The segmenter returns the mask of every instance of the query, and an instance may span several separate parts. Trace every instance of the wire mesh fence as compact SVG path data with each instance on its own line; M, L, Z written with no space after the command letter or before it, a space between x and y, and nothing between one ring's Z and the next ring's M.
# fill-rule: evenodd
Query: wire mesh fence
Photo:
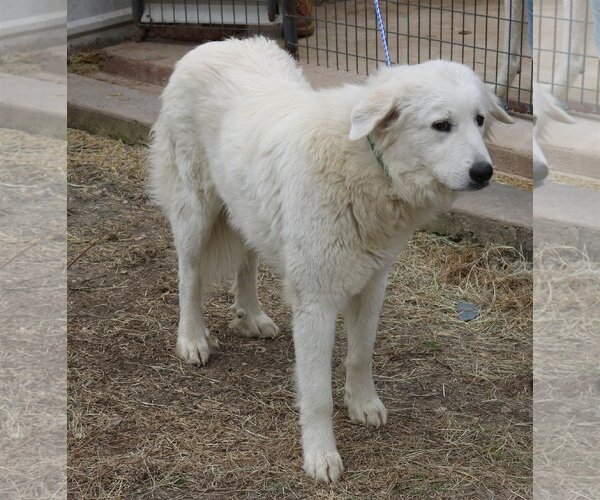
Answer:
M535 3L534 16L534 52L536 65L535 72L536 81L547 85L554 95L565 101L570 110L589 113L600 113L600 66L599 62L600 50L600 0L544 0Z
M516 111L531 112L531 92L533 73L531 51L527 44L527 22L523 8L516 18L507 15L502 0L430 0L414 1L380 0L381 10L387 30L389 50L394 64L412 64L439 58L454 60L470 66ZM298 54L301 61L367 75L385 62L377 27L372 0L347 0L325 3L315 6L313 13L314 32L311 36L298 41ZM513 74L508 69L509 53L515 61ZM508 42L508 37L518 37L519 43L513 48Z
M460 0L380 0L382 15L387 30L388 42L393 64L412 64L439 58L454 60L472 67L514 111L531 113L532 109L532 83L534 79L548 85L554 94L568 103L569 109L598 113L600 72L597 49L600 44L600 0ZM285 39L288 48L294 52L302 63L321 65L366 76L385 63L372 0L326 0L314 5L312 0L133 0L134 12L141 26L166 28L169 34L194 29L192 39L201 40L261 33ZM527 12L528 1L536 4L532 19ZM597 5L598 23L594 24L594 1ZM532 44L536 61L535 68L532 58Z

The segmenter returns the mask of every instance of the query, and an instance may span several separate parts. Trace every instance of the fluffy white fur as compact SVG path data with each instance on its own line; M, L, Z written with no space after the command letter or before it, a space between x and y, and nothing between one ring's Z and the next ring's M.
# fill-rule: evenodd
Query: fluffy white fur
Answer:
M163 94L162 110L153 130L151 178L154 196L166 213L171 224L179 260L180 320L176 352L189 363L206 364L214 344L203 319L202 296L214 277L235 265L235 326L244 336L275 337L279 329L261 309L256 293L257 254L281 273L293 312L293 330L305 471L317 480L336 481L343 470L332 428L331 359L336 317L343 312L348 335L347 376L345 402L352 421L378 426L386 423L387 411L376 393L372 375L372 352L388 271L401 248L417 228L450 202L454 191L472 187L468 171L475 161L490 161L476 114L511 121L471 70L459 64L440 61L381 70L364 85L314 91L292 58L273 42L258 38L204 44L189 53L179 62ZM383 171L366 140L370 133L389 173ZM433 122L450 120L454 127L449 134L432 129Z

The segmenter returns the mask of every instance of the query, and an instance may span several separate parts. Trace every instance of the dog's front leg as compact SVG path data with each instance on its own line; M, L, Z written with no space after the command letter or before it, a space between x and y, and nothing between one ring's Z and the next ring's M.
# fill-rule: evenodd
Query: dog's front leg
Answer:
M372 373L372 356L380 311L384 298L387 281L388 269L375 274L367 284L361 293L352 299L344 312L344 320L347 332L348 342L348 351L346 361L346 378L344 402L348 409L349 416L352 422L371 425L378 427L385 424L387 420L387 410L376 393Z
M300 417L305 471L312 477L321 481L336 481L343 471L343 465L335 443L332 419L333 405L331 383L331 372L332 352L334 340L336 312L334 306L314 303L296 307L293 320L293 333L295 349L297 386L300 410Z

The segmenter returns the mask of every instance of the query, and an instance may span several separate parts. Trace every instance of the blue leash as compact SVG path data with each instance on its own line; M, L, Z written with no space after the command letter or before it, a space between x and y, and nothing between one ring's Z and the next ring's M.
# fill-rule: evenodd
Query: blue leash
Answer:
M380 9L379 0L373 0L376 14L378 27L381 36L387 68L392 66L387 42L387 37ZM367 140L371 150L373 153L377 162L387 177L391 179L389 171L387 167L383 161L381 152L377 151L372 137L368 134Z
M376 14L378 27L381 36L386 62L386 64L389 68L392 64L391 63L387 41L387 37L385 29L382 18L379 2L379 0L373 0Z

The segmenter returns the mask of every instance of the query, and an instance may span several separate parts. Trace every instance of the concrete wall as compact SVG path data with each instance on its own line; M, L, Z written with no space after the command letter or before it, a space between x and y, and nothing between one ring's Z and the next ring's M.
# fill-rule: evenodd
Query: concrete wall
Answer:
M91 0L68 0L68 37L71 38L84 36L96 32L112 29L118 26L121 26L132 21L131 0L103 0L102 2Z
M58 12L63 12L67 9L65 0L46 0L42 2L38 0L18 0L20 1L0 0L0 19L2 22L9 21Z
M67 0L47 0L43 1L35 0L0 0L0 52L21 47L39 47L64 43L67 12Z

